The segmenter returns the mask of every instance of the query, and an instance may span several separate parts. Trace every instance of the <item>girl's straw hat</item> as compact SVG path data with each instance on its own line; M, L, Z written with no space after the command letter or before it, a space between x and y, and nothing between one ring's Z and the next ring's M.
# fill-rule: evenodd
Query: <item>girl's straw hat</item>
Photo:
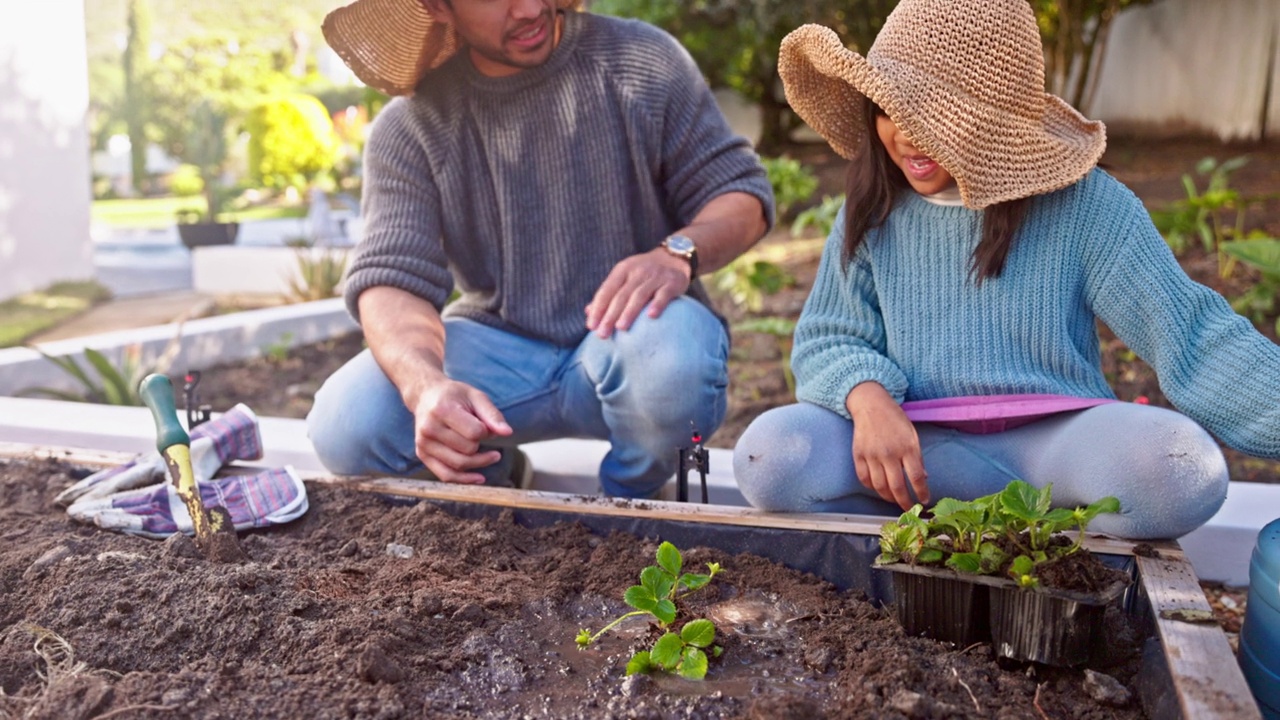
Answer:
M357 0L328 14L322 25L323 34L332 48L364 83L390 95L411 94L424 74L447 61L461 46L461 40L449 25L434 20L424 7L422 0ZM582 0L556 0L561 9L577 7Z
M833 30L817 25L804 25L788 35L780 46L779 71L790 106L843 157L852 158L865 138L863 96L870 96L915 146L954 176L965 205L973 209L1056 190L1074 183L1094 167L1105 149L1105 128L1101 122L1087 120L1063 100L1044 91L1044 60L1035 17L1027 0L902 0L886 21L865 58L847 49Z

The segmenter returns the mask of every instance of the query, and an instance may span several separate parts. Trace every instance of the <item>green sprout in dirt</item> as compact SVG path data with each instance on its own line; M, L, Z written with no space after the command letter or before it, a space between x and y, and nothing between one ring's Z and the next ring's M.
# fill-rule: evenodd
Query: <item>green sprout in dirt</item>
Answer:
M656 552L657 565L647 566L640 574L641 583L625 590L624 601L635 610L622 615L594 633L582 628L575 639L581 650L587 648L605 633L630 617L650 616L665 631L650 650L638 652L627 664L626 675L655 671L672 672L688 679L700 680L705 677L708 666L707 651L717 658L723 650L714 644L716 630L713 623L705 619L696 619L684 624L678 633L669 630L678 615L676 602L707 585L721 569L718 563L708 563L708 574L682 573L683 557L673 544L663 541Z

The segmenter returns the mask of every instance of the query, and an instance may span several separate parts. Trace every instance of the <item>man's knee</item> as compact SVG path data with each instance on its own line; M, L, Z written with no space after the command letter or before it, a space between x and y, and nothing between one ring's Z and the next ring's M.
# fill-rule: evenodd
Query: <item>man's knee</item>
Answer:
M610 373L619 372L622 376L606 379L602 384L607 393L612 388L626 388L632 402L659 423L680 422L687 424L690 419L701 418L700 422L720 423L728 382L727 358L728 340L722 325L705 307L690 299L682 298L669 305L661 316L655 319L643 315L630 330L615 333L612 339L614 345ZM703 433L713 429L704 427Z
M412 469L402 460L396 460L403 454L395 451L391 436L397 429L412 434L412 418L394 390L366 351L350 361L326 381L316 395L313 406L306 419L308 437L319 460L331 472L342 475L376 473L404 474Z

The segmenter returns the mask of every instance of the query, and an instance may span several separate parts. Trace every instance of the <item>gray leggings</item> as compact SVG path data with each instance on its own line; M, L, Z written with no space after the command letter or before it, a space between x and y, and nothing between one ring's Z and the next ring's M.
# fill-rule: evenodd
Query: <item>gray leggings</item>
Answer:
M1088 529L1131 539L1177 538L1209 520L1225 501L1229 472L1219 447L1205 430L1184 415L1162 408L1126 403L1113 403L1061 414L995 434L970 434L927 423L916 423L932 501L945 497L971 499L1001 490L1011 479L1021 479L1039 488L1052 483L1054 507L1084 505L1111 494L1121 500L1121 514L1099 516ZM857 481L852 456L852 421L812 404L803 403L772 409L755 419L736 444L734 463L735 478L746 499L755 507L776 512L828 512L897 515L902 511Z

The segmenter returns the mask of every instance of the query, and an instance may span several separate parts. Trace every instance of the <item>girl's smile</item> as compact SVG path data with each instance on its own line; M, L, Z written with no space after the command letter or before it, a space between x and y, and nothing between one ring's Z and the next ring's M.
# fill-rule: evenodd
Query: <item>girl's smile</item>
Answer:
M892 163L901 169L912 188L922 195L932 195L955 186L954 179L949 172L935 161L921 153L886 114L877 114L876 119L877 134Z

